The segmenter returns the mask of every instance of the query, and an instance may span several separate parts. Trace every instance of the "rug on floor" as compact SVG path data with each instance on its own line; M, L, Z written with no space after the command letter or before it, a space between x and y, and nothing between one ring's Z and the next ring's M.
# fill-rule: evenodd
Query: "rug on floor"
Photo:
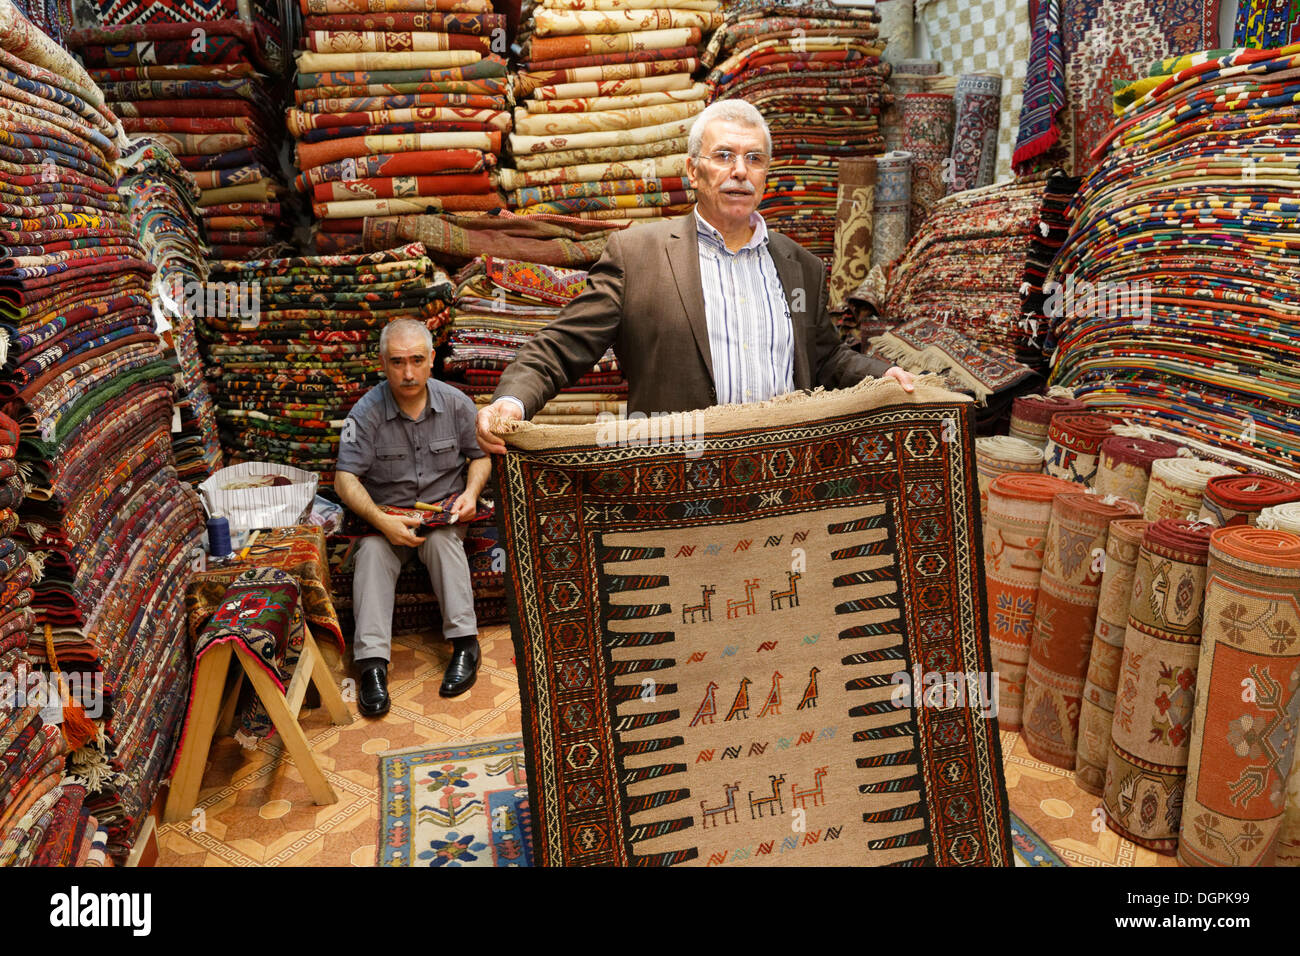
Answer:
M1010 831L993 702L975 686L991 669L984 602L970 401L930 384L920 384L911 396L887 378L839 391L790 396L768 403L583 427L520 426L505 438L511 450L497 461L512 622L520 680L536 859L539 865L1011 865ZM912 706L911 683L932 691L936 673L945 679L924 706Z
M532 865L527 790L522 738L515 737L409 749L380 754L381 801L378 863L383 866L463 866L508 867Z
M1051 848L1049 843L1032 830L1019 816L1011 812L1011 823L1012 845L1015 858L1015 867L1065 867L1069 865Z

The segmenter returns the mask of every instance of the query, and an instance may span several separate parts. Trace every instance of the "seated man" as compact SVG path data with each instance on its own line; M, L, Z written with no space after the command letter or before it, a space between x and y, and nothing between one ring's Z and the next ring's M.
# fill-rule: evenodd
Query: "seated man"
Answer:
M366 716L380 716L388 711L387 670L396 582L402 565L415 553L426 566L442 612L442 630L455 648L439 692L447 698L469 690L476 678L479 650L470 573L463 540L492 467L475 440L475 405L464 393L431 378L432 338L424 324L405 318L391 323L381 333L379 349L387 381L372 388L354 407L342 435L334 488L345 505L380 533L363 538L356 552L353 591L355 624L354 657L359 673L358 709ZM434 503L460 492L451 508L456 522L431 529L423 539L412 530L422 524L419 517L386 514L379 505L412 508L417 502ZM466 459L470 459L467 477L461 476Z

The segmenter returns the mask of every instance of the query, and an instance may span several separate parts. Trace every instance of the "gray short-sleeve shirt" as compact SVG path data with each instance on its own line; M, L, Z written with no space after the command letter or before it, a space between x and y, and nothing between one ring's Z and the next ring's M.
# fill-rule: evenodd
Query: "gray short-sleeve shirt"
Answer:
M485 456L476 441L476 408L472 400L455 388L431 378L427 383L429 398L422 416L413 420L400 410L386 381L375 386L358 401L347 418L353 423L344 427L336 469L357 476L376 504L410 508L416 501L433 503L465 489L463 469L466 460Z

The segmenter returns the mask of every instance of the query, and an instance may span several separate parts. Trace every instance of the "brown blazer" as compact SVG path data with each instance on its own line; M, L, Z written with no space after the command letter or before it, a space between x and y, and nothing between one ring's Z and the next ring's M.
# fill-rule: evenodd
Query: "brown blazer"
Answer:
M614 233L601 259L590 270L588 288L527 344L503 374L493 398L511 395L523 403L529 419L563 388L590 370L612 344L629 384L628 412L650 413L696 410L717 404L699 264L695 214ZM789 238L770 231L769 249L784 289L794 331L793 382L795 389L850 387L868 376L880 376L889 366L845 347L828 316L824 263Z

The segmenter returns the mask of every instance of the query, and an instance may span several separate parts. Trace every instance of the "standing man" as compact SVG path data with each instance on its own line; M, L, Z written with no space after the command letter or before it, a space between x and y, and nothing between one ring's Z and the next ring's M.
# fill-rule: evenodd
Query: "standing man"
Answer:
M475 442L475 406L462 392L431 378L432 340L428 329L419 321L404 319L391 322L381 333L379 349L387 381L376 385L352 408L340 447L334 487L344 504L379 533L362 539L356 553L353 592L355 622L354 659L359 672L358 708L365 716L380 716L388 711L387 668L391 651L391 628L397 578L404 563L415 553L427 568L442 611L444 636L452 642L453 653L439 691L446 698L468 691L475 681L480 656L470 574L463 541L492 466ZM387 515L378 505L412 508L417 502L434 503L458 493L451 509L455 523L430 529L424 538L415 533L421 518ZM468 475L462 474L468 458Z
M772 154L770 131L758 110L744 100L720 100L699 113L688 140L687 173L698 203L690 215L613 234L601 259L590 270L587 289L525 347L503 374L491 405L478 413L478 442L485 451L504 454L505 445L491 430L500 421L530 418L559 391L586 373L612 345L629 382L628 412L652 413L694 410L721 404L759 402L797 389L849 387L869 376L891 377L911 392L913 375L845 347L828 316L824 263L788 238L769 231L758 211Z

